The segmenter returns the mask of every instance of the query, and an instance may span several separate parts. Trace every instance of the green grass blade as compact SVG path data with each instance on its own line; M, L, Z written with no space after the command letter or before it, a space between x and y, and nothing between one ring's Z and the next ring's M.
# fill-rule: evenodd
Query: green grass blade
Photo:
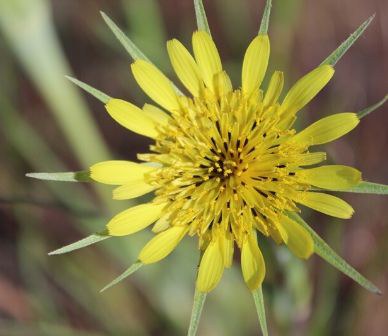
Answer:
M50 255L56 255L68 253L91 245L97 243L106 239L110 238L112 236L107 235L103 232L101 233L96 233L89 236L78 241L48 253Z
M381 184L363 181L356 186L346 190L339 190L342 192L350 192L354 193L371 194L384 195L388 195L388 185Z
M132 265L123 273L99 291L101 293L105 291L113 286L117 284L135 272L143 265L141 262L137 262Z
M131 56L133 60L141 59L149 61L149 60L145 54L130 40L127 36L105 13L101 11L102 12L100 12L105 22L114 34L119 41L130 55Z
M309 232L314 242L315 253L343 273L352 279L360 285L369 291L375 294L381 294L381 291L372 283L364 277L351 266L343 259L334 252L324 240L320 238L317 234L299 215L295 213L289 212L288 216L299 223L302 226Z
M268 332L266 318L264 300L262 289L260 286L257 290L252 292L258 316L259 321L263 336L268 336Z
M349 49L358 39L361 36L372 21L374 19L375 15L373 15L370 17L358 27L356 31L351 34L343 43L324 60L321 64L321 65L326 64L330 65L335 66L338 61L342 58Z
M203 309L207 294L199 291L196 289L195 291L193 304L189 327L187 335L190 336L195 336L197 333L198 328L202 311Z
M96 89L89 85L75 78L69 76L65 76L65 77L78 86L93 96L97 99L101 101L102 103L107 104L107 102L112 98L99 90L97 89Z
M27 173L26 176L28 177L37 179L42 180L54 181L71 182L90 182L94 181L90 178L90 175L89 171L80 171L78 172L67 172L45 173L46 172L38 173Z
M267 0L266 3L259 31L259 34L267 34L268 32L270 15L271 11L272 4L272 0Z
M380 107L388 100L388 93L383 99L373 105L366 108L361 111L357 114L360 119L366 116Z
M211 34L211 33L206 14L202 0L194 0L194 5L196 18L198 30L207 32L210 36Z

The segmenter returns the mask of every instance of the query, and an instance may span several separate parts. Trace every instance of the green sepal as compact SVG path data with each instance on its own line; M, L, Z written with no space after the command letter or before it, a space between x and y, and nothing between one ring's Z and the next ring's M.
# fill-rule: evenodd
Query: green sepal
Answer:
M260 25L259 34L267 34L268 32L270 16L272 4L272 0L267 0L266 3L264 10L263 17L262 15L262 20Z
M264 300L262 289L261 285L257 290L251 292L254 299L255 304L258 317L260 326L263 336L268 336L268 331L267 326L265 309Z
M190 321L190 323L187 335L190 336L195 336L197 333L198 328L202 311L203 309L207 294L199 291L196 289L195 291L192 310Z
M288 212L287 214L289 217L297 222L309 232L314 242L314 249L315 253L343 273L352 279L360 285L369 291L375 294L381 294L381 291L373 283L368 280L352 267L346 261L336 254L324 240L320 238L316 232L297 214L293 212Z
M142 59L148 61L150 60L147 57L127 36L113 21L113 20L108 17L103 11L100 12L105 22L114 34L115 36L126 50L132 58L133 60Z
M143 265L141 262L137 262L132 265L124 272L103 288L100 290L100 294L101 293L105 291L113 286L117 284L135 272Z
M202 0L194 0L194 5L196 18L198 30L207 32L211 37L211 33L206 14Z
M69 76L65 76L65 77L78 86L93 96L97 99L101 101L102 103L107 104L111 97L99 90L75 78Z
M383 99L376 103L371 106L368 107L357 113L357 115L359 118L360 119L366 116L380 107L388 100L388 93Z
M90 176L90 172L88 171L79 171L77 172L61 172L49 173L45 172L33 173L27 173L26 176L28 177L37 179L42 180L52 181L73 182L93 182L93 181Z
M326 64L330 65L335 66L338 61L342 58L349 49L358 39L361 36L372 21L374 19L375 15L373 15L370 17L357 28L356 31L351 34L343 43L324 60L321 64L322 65Z
M48 253L50 255L56 255L68 253L94 244L112 237L108 235L106 231L101 231L103 232L93 234L76 242L70 244Z
M388 195L388 185L381 184L363 181L361 181L358 185L346 190L339 190L342 192L360 193L365 194L367 194Z

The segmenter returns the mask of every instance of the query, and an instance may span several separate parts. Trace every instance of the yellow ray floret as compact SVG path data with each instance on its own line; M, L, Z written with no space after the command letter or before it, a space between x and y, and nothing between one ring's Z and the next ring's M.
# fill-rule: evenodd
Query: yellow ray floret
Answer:
M247 50L244 59L242 70L242 89L243 93L249 96L253 93L259 89L266 72L268 64L270 52L270 44L269 40L268 35L264 35L260 34L252 41Z
M294 86L290 89L283 102L281 106L281 110L284 117L296 114L300 110L314 98L327 84L334 74L334 68L329 65L322 65L312 71L306 75L296 82Z
M199 268L196 286L200 292L208 292L215 288L222 276L224 269L224 261L219 239L214 239L216 240L211 241L209 245L206 249L202 257L201 262Z
M118 160L114 160L112 161L106 161L98 163L90 167L90 175L92 179L98 182L106 184L115 185L122 185L130 183L136 181L140 180L144 180L144 175L151 172L155 170L155 168L141 164L128 161Z
M222 66L220 57L217 49L214 42L209 34L203 31L198 31L193 34L192 42L195 59L198 65L204 82L208 88L214 92L214 84L213 79L216 74L222 71Z
M121 125L126 128L134 132L151 138L155 138L157 136L156 125L154 121L145 114L144 114L142 110L134 105L123 100L117 99L110 99L106 105L106 108L111 117Z
M136 60L131 66L132 71L135 78L137 82L144 92L153 100L158 104L164 108L172 112L179 109L179 105L177 95L171 82L166 76L161 73L159 69L152 64L146 61L142 60Z
M244 279L246 283L250 290L256 290L260 286L264 279L265 275L265 266L264 259L260 250L257 241L256 234L253 230L246 238L242 246L241 253L241 266Z
M314 251L314 243L310 235L307 230L302 227L297 223L288 217L283 215L281 219L281 224L286 231L288 236L287 245L290 250L297 256L300 258L306 259L309 258Z
M141 251L138 258L142 263L147 264L154 263L159 261L164 258L172 252L183 238L188 230L188 226L177 226L170 228L157 235L147 243Z
M201 77L200 70L194 59L187 49L182 45L182 43L175 39L168 41L167 48L170 60L175 72L180 80L183 84L190 92L194 96L199 96L201 92L203 86L203 82Z
M156 186L148 184L148 183L143 180L137 180L130 182L123 185L113 190L113 198L117 200L126 200L135 198L146 194L149 193L157 188Z
M263 101L263 105L267 107L276 104L281 93L283 88L284 82L284 76L283 72L279 71L275 71L272 76L267 90Z
M349 132L355 128L359 123L359 119L355 113L339 113L321 119L309 126L305 129L294 136L290 141L304 143L308 145L318 145L327 143L335 140L341 137Z
M354 168L340 165L332 165L328 166L323 166L309 169L305 169L297 171L296 174L297 178L302 182L321 188L331 190L338 190L349 189L355 186L360 183L361 179L361 172Z
M148 203L132 207L120 213L111 219L107 226L107 231L109 235L114 236L123 236L135 233L145 228L153 223L161 217L162 211L166 204L158 204Z
M306 192L308 193L299 194L299 196L296 200L297 202L307 206L315 210L337 218L348 219L353 215L354 211L352 207L347 203L341 199L332 195L322 193L318 192Z

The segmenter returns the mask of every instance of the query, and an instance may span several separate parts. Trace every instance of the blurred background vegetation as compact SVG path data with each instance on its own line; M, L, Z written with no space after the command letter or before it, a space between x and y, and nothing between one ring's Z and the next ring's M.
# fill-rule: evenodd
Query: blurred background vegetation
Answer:
M113 213L128 206L128 202L111 202L110 188L29 180L23 175L30 171L77 171L103 159L136 159L136 152L145 152L149 144L144 138L128 132L110 119L101 104L66 81L64 75L72 75L115 97L127 99L142 106L146 99L134 82L129 70L130 58L103 22L98 11L103 10L118 23L148 56L171 76L171 71L164 46L166 39L176 37L188 44L195 26L192 0L0 0L0 336L69 335L184 335L189 322L198 254L195 241L186 240L175 253L161 263L143 268L128 280L100 295L98 291L133 262L140 248L150 236L148 232L131 237L112 239L68 255L48 257L48 252L101 229ZM338 64L335 78L316 100L303 112L301 124L309 123L331 113L360 110L382 98L387 93L388 63L388 2L384 0L354 0L290 1L275 0L270 29L272 54L270 70L285 70L287 87L319 63L368 16L376 12L376 18L365 34ZM273 335L386 335L388 303L387 296L373 296L315 257L306 263L297 260L284 249L274 249L273 243L263 242L268 271L264 287L269 326ZM344 195L356 208L355 216L348 222L333 220L315 213L304 213L310 224L347 260L380 287L385 294L388 290L388 275L386 265L388 230L386 215L387 198L375 196ZM204 0L213 33L227 69L237 86L244 49L257 32L265 0ZM253 301L242 280L237 265L226 273L219 287L209 295L200 326L200 335L257 335L259 329ZM383 109L364 119L359 127L348 136L327 147L330 161L354 166L363 171L365 179L388 184L387 130L388 116Z

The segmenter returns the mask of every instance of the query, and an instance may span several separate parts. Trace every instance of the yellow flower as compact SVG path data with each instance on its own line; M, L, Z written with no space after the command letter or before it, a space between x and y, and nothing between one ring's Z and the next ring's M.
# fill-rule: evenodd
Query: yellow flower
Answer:
M87 175L94 181L115 186L113 199L128 200L150 193L154 195L152 201L132 207L118 214L109 221L103 234L96 234L51 253L56 254L67 252L102 240L109 236L123 236L133 234L154 224L152 230L156 234L142 249L135 264L105 288L109 287L135 271L143 264L155 263L168 256L186 236L197 238L201 256L196 283L197 291L189 334L195 334L205 294L217 286L226 268L231 267L235 248L240 250L242 275L249 289L253 292L263 332L266 331L261 285L265 276L265 262L258 243L258 235L272 238L278 244L285 244L298 258L307 259L315 252L363 286L378 294L378 289L332 251L299 216L301 205L331 216L344 219L350 218L355 210L342 199L326 193L330 191L350 191L385 193L386 186L361 181L361 174L357 169L341 165L317 165L326 160L326 153L314 148L344 136L359 124L360 119L384 103L387 98L377 104L358 113L340 113L328 116L301 130L294 128L297 115L328 83L334 74L334 65L367 27L373 18L369 19L322 64L299 79L281 99L285 75L280 71L273 72L266 90L260 88L267 71L270 54L270 41L267 33L271 0L267 3L259 33L248 46L242 63L241 82L234 87L222 64L220 56L209 30L201 1L194 0L199 30L192 34L192 53L176 39L167 42L167 49L172 67L187 93L183 93L125 37L109 18L102 14L107 23L134 58L131 69L137 83L153 102L140 108L126 101L112 98L75 79L71 80L104 102L107 112L120 124L131 131L150 138L154 141L148 153L137 154L140 162L120 161L100 162L90 167L88 174L31 174L30 176L47 179L82 180Z
M152 202L135 206L115 216L107 225L107 233L112 236L128 235L144 229L154 223L155 236L140 252L138 259L144 264L157 262L171 253L185 236L197 237L202 255L196 286L200 292L209 292L218 284L226 267L231 267L234 249L240 248L242 274L250 290L255 290L261 285L265 274L265 263L256 238L257 233L274 239L278 244L285 243L296 256L307 259L314 251L314 244L309 231L287 216L286 212L300 212L298 205L303 205L331 216L350 219L353 208L343 200L323 192L316 192L316 188L331 190L352 188L361 181L361 173L353 168L336 164L310 168L326 159L326 153L314 151L314 146L330 142L348 133L358 125L359 119L355 113L340 113L322 119L301 131L294 130L294 123L298 112L318 94L334 75L334 68L323 64L307 74L293 85L283 100L279 101L283 86L283 72L275 71L272 75L268 89L264 92L260 87L266 73L270 52L269 36L261 33L253 39L246 51L242 66L241 85L233 88L228 75L223 69L219 53L210 35L203 31L195 31L192 38L193 55L177 40L168 41L167 48L172 67L189 94L182 94L158 68L148 61L136 60L130 67L138 84L156 105L146 104L142 110L131 103L117 99L110 99L106 105L107 112L121 125L134 132L155 139L149 153L138 154L138 159L150 164L144 164L126 161L110 161L98 163L90 168L91 178L101 183L117 185L113 192L114 199L130 199L152 192L155 196Z

